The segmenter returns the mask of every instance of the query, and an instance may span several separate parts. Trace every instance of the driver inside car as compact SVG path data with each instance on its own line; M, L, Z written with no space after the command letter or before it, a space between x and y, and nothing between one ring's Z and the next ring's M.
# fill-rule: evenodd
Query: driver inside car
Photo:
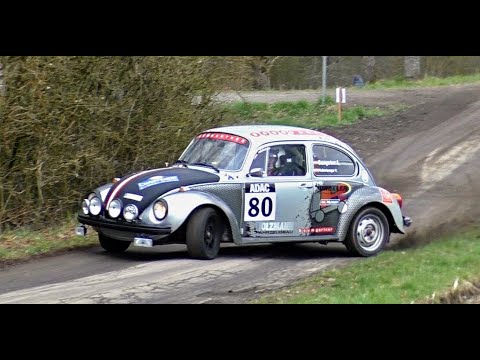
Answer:
M301 176L305 175L305 170L298 165L295 160L295 155L291 153L286 151L285 149L281 147L276 154L276 161L274 164L274 168L270 170L270 165L269 168L269 175L274 176ZM270 162L271 157L270 155L269 160Z

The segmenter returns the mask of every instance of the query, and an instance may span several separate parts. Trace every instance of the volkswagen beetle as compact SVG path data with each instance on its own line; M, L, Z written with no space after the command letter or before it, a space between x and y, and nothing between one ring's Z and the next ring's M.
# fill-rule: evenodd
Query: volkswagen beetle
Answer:
M189 255L194 258L213 259L217 256L222 242L232 242L238 245L284 242L342 242L354 256L374 256L388 243L391 233L405 233L405 227L411 225L411 220L402 214L402 197L377 186L372 175L355 151L347 144L322 132L295 127L258 125L254 126L235 126L212 129L201 133L192 140L178 160L169 167L154 169L132 173L94 190L83 201L77 220L81 223L76 229L78 235L86 234L86 225L91 225L98 234L101 246L108 252L116 253L125 251L130 245L148 247L156 245L177 243L186 244Z

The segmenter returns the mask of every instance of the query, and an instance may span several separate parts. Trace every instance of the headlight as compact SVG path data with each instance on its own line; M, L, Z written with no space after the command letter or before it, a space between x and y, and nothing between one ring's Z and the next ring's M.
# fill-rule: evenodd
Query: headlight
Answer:
M90 214L89 213L89 200L85 199L82 202L81 206L82 210L82 212L86 215Z
M99 196L95 196L90 199L89 208L91 214L95 216L100 214L102 207L101 200L97 197Z
M121 209L122 205L121 201L118 199L114 199L116 200L111 201L109 205L108 212L109 216L113 218L117 218L121 213Z
M131 204L126 206L123 212L123 215L126 221L131 221L137 218L138 214L138 209L135 205Z
M154 216L159 220L161 220L165 218L167 214L167 209L168 211L167 205L165 202L160 200L155 203L153 207Z

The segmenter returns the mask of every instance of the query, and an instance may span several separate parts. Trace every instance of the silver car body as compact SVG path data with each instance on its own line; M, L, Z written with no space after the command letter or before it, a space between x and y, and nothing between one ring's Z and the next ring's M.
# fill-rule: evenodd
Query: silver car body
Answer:
M391 232L404 233L404 223L401 209L395 197L386 190L376 186L371 174L363 162L351 147L335 138L317 131L294 127L257 125L259 126L236 126L211 129L193 139L180 158L184 156L198 139L223 134L247 140L248 149L239 169L218 171L204 166L178 164L168 168L169 175L178 168L186 167L220 176L218 181L176 187L156 197L139 215L134 223L128 223L123 218L116 221L108 220L104 213L94 219L89 215L79 214L80 222L91 225L98 231L114 239L131 241L138 236L148 236L157 244L167 243L186 223L190 215L198 208L208 206L215 208L220 212L230 231L225 241L231 241L239 245L257 243L286 242L317 242L344 241L351 222L357 212L368 204L378 208L387 216ZM252 171L252 164L255 158L272 149L284 146L305 149L304 160L305 174L298 176L271 176L264 172ZM315 160L318 149L344 155L349 169L349 175L336 174L343 165L337 160ZM168 205L168 215L163 219L158 221L153 212L154 202L161 199ZM107 197L114 184L108 184L94 190L101 197L105 211ZM166 230L158 232L144 230L148 228L157 228ZM123 199L125 206L136 201Z

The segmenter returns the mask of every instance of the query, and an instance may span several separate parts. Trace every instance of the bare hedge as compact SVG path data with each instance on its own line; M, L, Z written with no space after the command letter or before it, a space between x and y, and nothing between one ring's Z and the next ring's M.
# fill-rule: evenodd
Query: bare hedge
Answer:
M3 90L0 96L0 230L21 225L47 225L58 219L62 220L77 210L79 202L89 190L117 176L144 169L164 166L164 162L175 160L193 135L206 128L219 125L222 115L212 102L213 89L217 76L215 64L210 60L199 57L0 57L3 68ZM196 102L191 99L203 99Z

